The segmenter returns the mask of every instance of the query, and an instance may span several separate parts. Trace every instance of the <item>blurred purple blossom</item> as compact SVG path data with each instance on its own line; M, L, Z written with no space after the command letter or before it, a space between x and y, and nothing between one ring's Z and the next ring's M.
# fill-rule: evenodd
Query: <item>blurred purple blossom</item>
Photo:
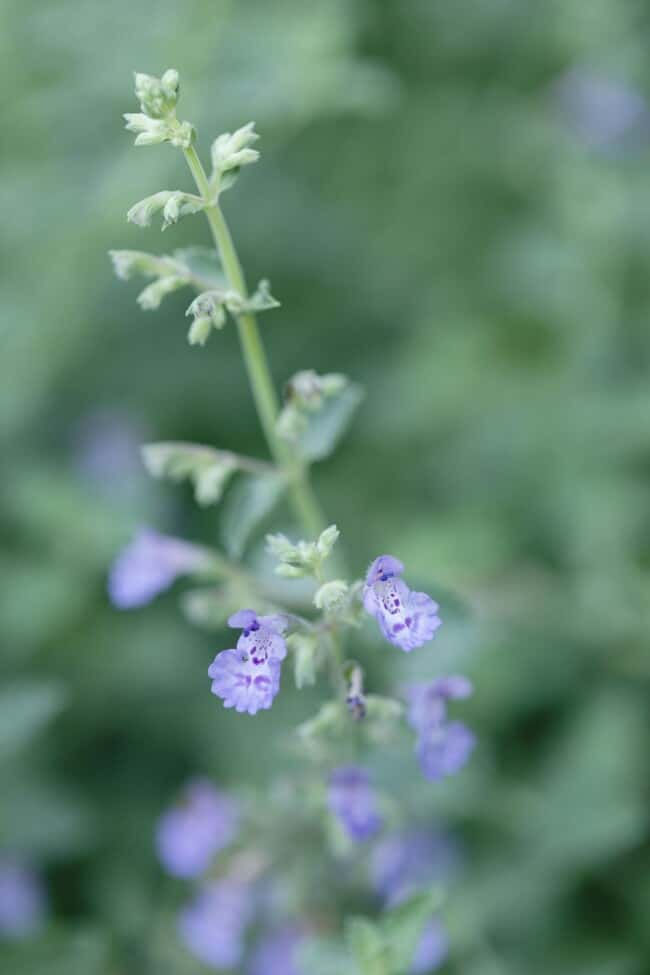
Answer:
M208 675L212 678L211 692L222 699L226 708L234 707L236 711L253 715L259 710L270 708L280 686L281 661L286 657L286 644L282 635L287 626L287 618L281 615L257 616L253 610L242 610L230 617L228 622L231 627L242 630L235 649L221 651L215 658L208 671Z
M201 779L190 782L186 787L180 802L161 816L156 828L156 848L160 861L169 874L180 877L194 877L204 872L215 855L232 841L237 832L238 824L237 810L233 801L218 790L207 780Z
M43 924L47 911L47 897L40 877L32 868L12 858L3 855L0 859L0 938L24 938L34 935Z
M449 950L449 942L447 933L441 923L435 918L429 921L422 934L419 942L408 975L425 975L441 966L447 957Z
M405 652L409 652L430 640L442 622L437 614L438 606L426 593L411 590L400 577L404 569L403 563L391 556L383 555L374 560L367 573L363 594L364 609L376 619L385 638Z
M423 774L429 780L436 781L446 776L455 774L465 765L475 745L475 735L461 722L447 722L447 704L449 700L466 698L472 694L472 685L466 678L455 675L436 679L426 684L411 685L407 690L408 702L408 721L417 733L416 751Z
M300 926L293 924L287 924L267 932L260 939L253 954L249 970L249 975L306 975L303 968L299 966L297 957L299 948L304 936L304 931Z
M253 912L252 894L248 886L230 879L224 879L212 883L203 888L192 902L181 911L178 920L179 933L188 950L208 967L230 969L240 964L244 949L244 940L246 929L252 918Z
M447 832L419 828L404 832L388 835L376 844L372 853L370 867L373 886L388 908L397 905L420 890L448 880L458 866L460 856L457 845Z
M118 609L131 609L145 605L157 595L170 587L177 578L183 575L201 573L209 567L210 555L205 549L174 537L162 534L147 528L142 528L116 558L109 573L108 590L111 601Z
M381 827L382 819L378 812L376 795L371 785L368 771L360 767L352 766L345 766L334 770L329 778L328 799L330 808L352 840L360 842L372 837Z
M639 142L648 135L649 124L648 106L642 94L636 89L620 81L584 68L573 68L565 73L553 86L557 110L567 126L589 147L602 150L620 147L623 143Z
M83 417L75 429L73 446L75 466L82 478L102 493L128 498L135 494L139 483L143 481L143 471L140 453L140 445L147 435L131 417L117 409L108 408L95 411Z
M445 724L418 741L417 748L417 754L422 772L425 778L431 781L437 781L447 776L454 775L466 764L475 746L476 741L473 733L459 721Z

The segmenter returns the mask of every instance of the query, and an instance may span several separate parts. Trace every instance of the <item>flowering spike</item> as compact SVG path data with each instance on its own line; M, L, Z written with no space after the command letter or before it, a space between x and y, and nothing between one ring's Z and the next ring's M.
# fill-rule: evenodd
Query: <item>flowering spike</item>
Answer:
M175 69L168 69L160 79L143 73L135 73L135 93L140 103L141 113L124 113L127 130L138 133L135 142L136 146L154 145L164 142L168 142L177 147L189 148L194 138L194 128L189 122L180 122L176 117L176 108L179 92L179 75Z
M426 593L411 591L400 576L404 568L401 562L392 556L384 555L375 559L369 568L364 586L363 601L366 612L375 617L386 639L405 652L409 652L429 641L442 622L437 615L438 606Z

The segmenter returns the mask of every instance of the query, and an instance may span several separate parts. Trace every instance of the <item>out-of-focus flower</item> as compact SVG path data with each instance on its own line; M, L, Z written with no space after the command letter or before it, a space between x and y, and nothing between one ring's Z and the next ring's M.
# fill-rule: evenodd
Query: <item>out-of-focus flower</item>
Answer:
M457 773L467 762L476 743L475 736L466 726L459 722L452 722L443 725L418 742L417 753L421 769L424 776L432 782Z
M198 574L207 570L210 564L210 554L205 549L174 537L143 528L116 558L109 573L108 590L111 601L118 609L130 609L145 605L161 592L169 588L179 576Z
M386 906L393 907L420 890L448 880L458 864L459 852L451 836L444 832L421 829L414 829L409 831L386 836L377 843L372 853L370 868L373 887L382 898Z
M421 936L409 971L410 975L424 975L438 968L446 960L449 950L449 942L447 933L441 923L435 918L428 922Z
M81 476L94 490L111 497L127 498L136 494L138 486L143 477L139 446L144 434L136 422L116 409L103 409L91 413L82 419L74 431L73 451L75 468Z
M287 618L281 615L257 616L253 610L242 610L229 618L228 623L232 628L243 629L236 648L222 651L216 656L208 671L208 675L212 678L212 693L221 698L226 708L234 707L237 712L255 714L259 710L270 708L280 686L281 662L286 655L286 644L282 635L287 626Z
M351 839L360 842L372 837L381 827L382 819L378 812L376 795L371 785L368 770L354 766L345 766L334 770L329 778L328 799L330 808L337 818Z
M647 103L640 91L617 80L583 68L573 68L564 74L554 85L554 94L557 108L566 125L586 144L592 148L601 150L614 149L647 140L650 129L650 114Z
M298 925L288 924L264 934L257 945L252 957L248 975L307 975L299 965L297 956L299 947L304 937L304 932Z
M447 722L447 700L467 698L472 692L471 683L464 677L454 675L434 680L426 684L411 685L408 689L408 719L418 736L416 749L422 772L427 779L435 781L459 771L467 761L475 745L475 735L461 722Z
M438 678L424 684L413 684L408 689L408 720L412 727L420 734L438 726L447 717L446 701L451 700L468 698L472 693L472 685L468 679L459 675L451 675L446 677Z
M230 969L238 965L242 959L246 929L252 918L253 906L250 887L226 878L207 885L190 904L181 911L178 920L178 930L183 941L190 952L207 966L218 969Z
M384 555L375 559L368 570L363 593L364 609L376 619L385 638L390 642L404 651L409 652L430 640L442 622L437 614L439 606L425 593L410 590L400 577L404 570L403 564L392 556Z
M170 874L180 877L197 876L205 871L216 854L231 842L237 832L238 820L237 812L234 802L218 790L207 780L201 779L189 783L185 789L180 802L161 816L156 829L156 848L161 863Z
M24 938L34 935L43 923L47 910L47 897L39 876L34 870L12 858L0 856L0 938Z

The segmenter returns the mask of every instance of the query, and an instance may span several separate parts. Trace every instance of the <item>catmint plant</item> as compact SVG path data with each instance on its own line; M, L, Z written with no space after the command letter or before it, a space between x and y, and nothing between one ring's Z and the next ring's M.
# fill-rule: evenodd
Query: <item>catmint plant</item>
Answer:
M190 621L222 630L225 623L238 633L236 639L216 647L205 690L245 721L270 708L291 678L298 689L322 681L332 689L316 713L295 729L294 748L304 765L299 784L280 785L259 805L248 796L235 800L205 779L192 780L156 825L155 844L163 870L198 885L178 917L178 933L190 952L211 968L232 968L246 962L250 971L317 972L319 963L307 959L322 907L311 884L301 889L300 870L289 871L283 849L292 849L296 835L307 834L324 856L349 858L369 849L373 866L366 883L380 894L386 913L376 922L355 918L345 923L348 953L340 956L339 971L384 974L430 971L447 955L447 936L437 914L447 846L400 821L398 796L388 796L372 769L373 752L410 725L416 734L415 753L424 777L433 782L460 771L476 744L466 725L448 719L448 709L471 694L469 680L437 673L430 645L443 621L432 595L408 587L403 563L394 555L377 555L367 570L346 558L339 528L324 516L311 484L311 465L332 453L362 396L359 387L345 375L304 369L284 380L282 401L275 390L256 317L280 307L266 278L250 291L223 210L223 196L260 157L254 122L213 139L207 171L197 153L195 126L178 118L179 74L171 68L159 78L136 73L135 92L141 111L124 115L137 147L167 144L183 155L197 192L182 188L158 190L129 207L127 221L140 228L159 218L169 237L178 221L203 214L209 226L214 249L184 248L158 256L133 249L110 252L117 276L126 280L138 276L148 281L136 300L144 311L156 309L173 291L188 291L187 320L179 319L196 354L207 354L223 329L235 327L269 457L248 457L218 446L174 441L145 444L143 462L153 477L190 482L198 505L216 506L234 492L238 515L223 550L143 528L117 557L109 574L109 596L118 609L138 609L183 578L191 583L181 602ZM427 654L433 672L428 683L407 686L402 697L378 695L368 683L357 632L371 618L377 653ZM285 500L293 515L294 531L266 535L267 561L255 572L245 558L247 543ZM249 930L262 930L261 940L251 946ZM303 802L294 801L300 786Z

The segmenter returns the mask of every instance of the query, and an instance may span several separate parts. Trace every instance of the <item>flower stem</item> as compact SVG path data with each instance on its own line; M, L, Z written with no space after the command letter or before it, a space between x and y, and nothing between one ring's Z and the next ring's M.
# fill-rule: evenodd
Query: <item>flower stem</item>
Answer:
M304 466L296 461L288 447L277 434L276 427L278 404L264 348L255 317L251 312L245 312L237 317L237 327L244 359L257 411L271 454L277 465L283 469L288 479L292 506L304 529L310 536L317 536L327 525L310 485L308 473ZM205 211L220 259L230 286L245 300L248 296L244 274L227 224L218 203L214 202L207 206ZM194 147L190 145L183 152L200 194L208 202L211 197L210 186L203 166Z

